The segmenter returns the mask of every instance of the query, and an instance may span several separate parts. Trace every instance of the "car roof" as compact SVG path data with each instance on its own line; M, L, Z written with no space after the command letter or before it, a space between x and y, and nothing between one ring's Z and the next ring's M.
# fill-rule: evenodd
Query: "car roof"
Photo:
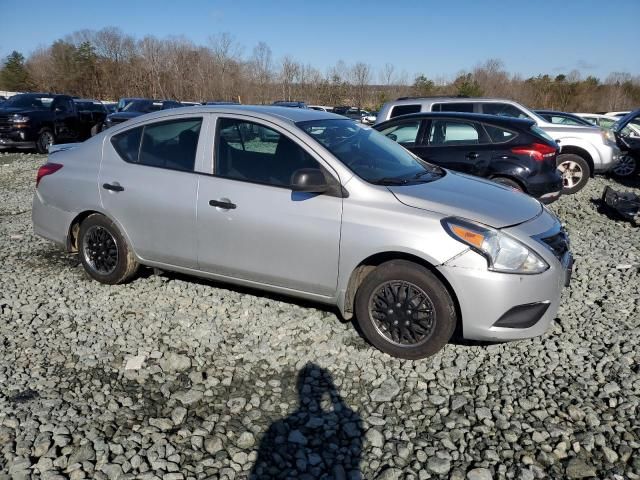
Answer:
M319 120L349 120L343 116L327 112L309 109L290 108L281 106L259 105L202 105L198 106L189 106L176 109L171 109L150 113L145 115L145 119L151 119L167 117L177 115L209 113L226 114L244 114L249 115L253 114L257 117L266 119L270 117L279 121L290 123Z
M508 99L496 97L477 97L455 96L434 96L432 97L399 97L398 99L387 102L389 104L410 104L421 103L444 102L457 103L485 101L490 102L517 103L515 101Z
M93 99L79 98L74 98L73 101L76 102L87 102L99 104L102 104L102 102L98 100Z
M517 126L521 128L527 128L536 123L532 120L505 116L460 112L420 112L406 115L397 116L376 125L376 127L391 123L397 120L431 118L450 118L463 120L476 121L480 122L506 126Z

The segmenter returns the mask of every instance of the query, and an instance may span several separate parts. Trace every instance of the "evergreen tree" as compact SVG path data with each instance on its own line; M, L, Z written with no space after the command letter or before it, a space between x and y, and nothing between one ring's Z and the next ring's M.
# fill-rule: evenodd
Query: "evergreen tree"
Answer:
M17 51L13 51L6 59L0 72L0 85L3 89L11 91L22 91L29 90L30 83L29 78L29 74L26 68L24 56Z

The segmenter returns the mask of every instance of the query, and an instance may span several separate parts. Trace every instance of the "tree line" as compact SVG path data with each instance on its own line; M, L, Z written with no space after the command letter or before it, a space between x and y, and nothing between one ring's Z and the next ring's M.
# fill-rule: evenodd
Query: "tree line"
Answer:
M105 100L116 100L121 97L145 97L186 101L233 100L245 103L270 103L275 100L299 100L322 105L349 105L376 110L387 100L403 96L454 95L503 97L513 99L533 108L544 108L568 111L607 111L637 108L640 104L640 77L623 72L613 72L603 80L590 75L585 78L577 71L554 75L543 74L527 78L508 72L501 60L491 59L450 79L419 74L411 79L406 72L397 71L393 63L387 63L377 71L369 64L362 62L348 64L341 60L323 72L288 55L276 59L267 43L261 42L248 51L229 33L211 36L206 45L198 45L184 37L157 38L151 35L138 40L112 26L98 31L86 30L78 31L37 50L26 57L18 51L12 52L5 60L0 71L0 89L12 91L34 91L62 93Z

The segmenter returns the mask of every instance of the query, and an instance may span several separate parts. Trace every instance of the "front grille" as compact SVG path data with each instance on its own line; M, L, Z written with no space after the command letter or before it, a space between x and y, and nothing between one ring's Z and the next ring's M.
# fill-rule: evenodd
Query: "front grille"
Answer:
M7 131L11 129L13 125L10 121L9 123L9 117L5 115L0 115L0 131Z
M569 251L569 238L563 228L559 232L551 236L540 239L554 254L560 261L565 253Z

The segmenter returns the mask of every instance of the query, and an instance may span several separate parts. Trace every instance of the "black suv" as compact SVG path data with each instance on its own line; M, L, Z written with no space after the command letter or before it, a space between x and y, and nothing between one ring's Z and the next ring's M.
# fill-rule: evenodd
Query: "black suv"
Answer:
M485 178L527 193L545 203L550 203L558 199L562 190L562 178L556 170L556 157L560 147L531 120L478 114L449 112L435 113L401 115L373 127L381 133L399 143L419 157L431 163L453 170Z
M30 149L34 148L40 153L47 153L49 146L54 143L74 142L85 140L90 134L91 127L88 123L89 119L79 113L71 96L46 93L26 93L12 96L0 105L0 148L13 148Z

